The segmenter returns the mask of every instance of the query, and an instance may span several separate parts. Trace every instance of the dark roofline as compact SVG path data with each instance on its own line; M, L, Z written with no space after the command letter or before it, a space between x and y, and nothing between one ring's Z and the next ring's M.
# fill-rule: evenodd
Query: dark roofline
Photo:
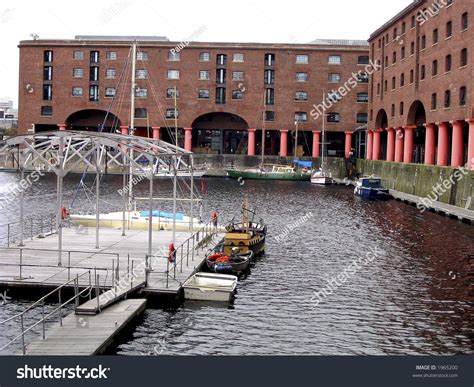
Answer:
M413 0L413 3L409 5L404 9L387 22L370 35L369 42L371 41L383 31L387 29L392 25L415 9L426 1L427 0Z
M326 51L369 51L368 43L362 46L354 45L333 45L305 43L258 43L250 42L246 43L226 42L206 42L192 41L189 45L190 48L199 48L203 49L207 48L236 49L263 49L267 50L276 49L289 49L315 51L315 50ZM88 40L66 39L41 39L37 40L24 40L20 41L18 47L33 46L47 46L54 47L68 46L72 47L77 46L116 47L129 46L134 41L118 40ZM137 42L142 47L156 47L173 48L183 43L181 42L150 40Z

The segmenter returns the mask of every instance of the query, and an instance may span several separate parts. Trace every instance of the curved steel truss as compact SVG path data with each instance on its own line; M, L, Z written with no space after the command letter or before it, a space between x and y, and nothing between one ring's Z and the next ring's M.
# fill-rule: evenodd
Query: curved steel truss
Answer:
M0 143L0 153L13 158L16 162L20 169L27 170L37 169L50 171L63 177L68 173L81 167L85 169L91 168L101 174L105 169L137 175L148 175L157 171L160 167L181 169L190 169L192 164L192 153L163 141L133 136L126 136L117 134L77 131L56 131L16 136Z

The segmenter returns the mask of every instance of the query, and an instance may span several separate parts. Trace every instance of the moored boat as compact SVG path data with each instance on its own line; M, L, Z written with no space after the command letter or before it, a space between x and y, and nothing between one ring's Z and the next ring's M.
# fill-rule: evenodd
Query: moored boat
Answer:
M284 165L277 165L268 164L261 166L252 168L236 169L227 169L226 171L229 177L237 179L273 180L303 181L309 181L311 177L311 173L310 170L305 168L299 169L295 167Z
M233 300L236 289L237 283L237 277L233 275L218 274L210 273L196 273L183 284L185 299L191 300L210 301L217 301L228 302Z
M245 253L241 253L238 248L234 248L234 251L229 255L223 253L215 252L210 254L206 257L206 261L208 268L212 271L216 273L233 273L238 274L247 270L250 268L251 261L254 255L254 253L250 250Z
M357 195L367 200L389 200L391 197L388 189L384 187L382 183L382 179L377 177L364 177L359 179L356 185L354 192Z
M331 174L326 172L322 170L321 170L314 173L313 174L311 178L311 182L312 184L323 185L329 185L333 183L333 180Z

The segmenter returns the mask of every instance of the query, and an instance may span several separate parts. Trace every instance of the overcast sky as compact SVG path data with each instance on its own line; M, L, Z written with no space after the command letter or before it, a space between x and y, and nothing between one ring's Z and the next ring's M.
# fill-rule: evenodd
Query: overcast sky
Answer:
M298 43L305 43L315 39L367 39L371 33L409 4L413 0L393 0L389 1L371 0L303 0L293 1L263 0L222 1L210 0L173 0L169 2L146 0L96 0L66 1L11 0L2 2L0 13L0 32L2 40L0 67L0 97L11 97L17 107L18 81L18 41L31 39L30 34L37 34L42 39L72 38L76 35L144 35L165 36L174 41L186 40L204 26L205 30L194 39L198 41Z

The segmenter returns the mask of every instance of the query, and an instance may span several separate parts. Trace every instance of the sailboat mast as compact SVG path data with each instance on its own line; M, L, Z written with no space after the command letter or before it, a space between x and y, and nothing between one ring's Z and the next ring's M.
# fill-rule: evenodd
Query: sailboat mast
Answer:
M295 138L294 153L294 157L297 158L297 154L298 138L298 119L295 120L296 129Z
M326 142L325 129L326 116L327 115L323 114L322 119L322 160L321 166L323 169L325 157L325 146ZM325 95L326 97L325 91L323 88L323 101L325 101Z
M131 89L131 93L130 100L131 98L130 109L130 122L129 135L133 135L134 131L135 113L135 99L136 77L136 66L137 46L135 41L132 46L132 60ZM132 209L133 189L133 166L131 161L130 161L129 178L129 188L128 192L129 200L129 211L133 210ZM133 160L134 154L132 146L130 149L130 159Z
M262 118L262 155L261 166L262 170L264 166L265 150L265 145L266 133L265 122L266 116L265 118L266 112L266 96L264 93L264 108Z
M175 131L175 144L177 148L178 146L178 119L177 100L177 88L178 87L174 86L174 113Z

